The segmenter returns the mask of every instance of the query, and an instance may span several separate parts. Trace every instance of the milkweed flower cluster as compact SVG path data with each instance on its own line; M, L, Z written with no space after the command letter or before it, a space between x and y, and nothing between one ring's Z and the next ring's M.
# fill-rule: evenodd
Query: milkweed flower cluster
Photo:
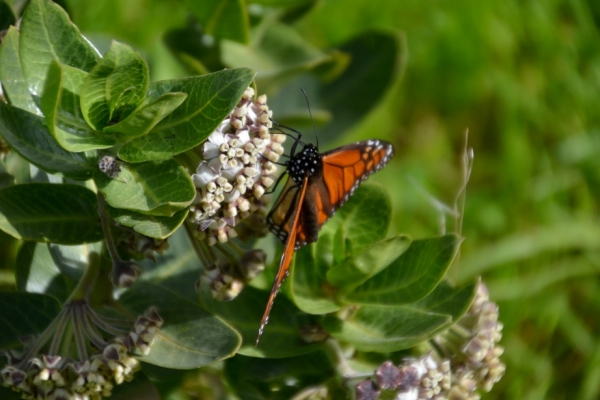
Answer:
M203 161L198 165L196 173L191 176L196 188L196 197L190 209L190 219L196 226L195 234L200 239L206 239L209 245L227 242L229 238L237 236L235 226L255 212L264 212L264 205L261 198L267 189L273 185L277 162L284 150L282 144L285 140L285 134L270 134L272 112L266 104L266 95L261 95L254 99L254 89L248 87L237 105L229 115L208 138L203 147Z
M480 283L475 299L469 310L448 332L433 339L433 347L437 350L417 359L405 359L398 367L389 361L382 364L375 372L374 377L359 383L356 387L356 400L374 400L380 397L381 391L395 391L397 400L445 399L452 400L475 400L480 398L477 390L490 391L495 383L501 379L506 368L499 358L503 352L503 348L497 344L501 338L502 324L498 320L498 306L489 300L488 291L484 284Z
M136 320L131 331L127 331L112 325L118 322L98 315L84 302L74 302L67 305L46 331L21 354L14 352L4 352L8 359L8 364L0 372L0 378L2 385L22 393L24 399L74 400L97 399L110 396L113 386L132 379L134 374L140 367L139 361L129 355L133 350L147 355L154 338L162 323L162 319L154 308L150 308ZM74 360L68 355L58 355L58 348L69 348L60 344L66 341L74 340L77 350L78 360ZM53 335L48 354L38 354L39 350L49 341ZM69 323L73 326L74 338L64 334ZM106 340L99 330L115 335L112 339ZM97 350L88 358L88 348Z

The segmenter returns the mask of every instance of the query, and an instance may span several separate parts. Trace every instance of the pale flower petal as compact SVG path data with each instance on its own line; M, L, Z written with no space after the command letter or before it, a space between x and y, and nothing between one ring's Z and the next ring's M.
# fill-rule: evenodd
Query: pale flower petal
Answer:
M191 178L197 188L204 188L210 182L214 181L219 175L214 169L210 167L206 161L204 161L199 164L195 175L194 173Z

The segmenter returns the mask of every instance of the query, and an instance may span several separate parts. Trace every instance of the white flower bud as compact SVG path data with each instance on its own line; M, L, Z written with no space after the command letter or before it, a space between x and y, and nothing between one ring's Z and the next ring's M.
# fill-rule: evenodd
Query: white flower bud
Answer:
M256 197L257 198L261 198L265 191L263 187L259 185L258 185L254 187L254 192L253 192Z

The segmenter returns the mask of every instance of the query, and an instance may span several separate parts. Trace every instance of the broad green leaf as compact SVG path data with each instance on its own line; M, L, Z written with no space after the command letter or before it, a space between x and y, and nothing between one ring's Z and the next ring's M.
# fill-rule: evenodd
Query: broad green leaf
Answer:
M146 365L142 365L142 373L136 373L135 378L128 382L124 381L122 384L116 385L111 389L110 400L155 400L163 398L159 392L154 382L146 376ZM180 371L176 372L181 375Z
M0 292L0 323L3 328L0 337L0 347L4 349L22 349L22 345L19 339L20 337L42 333L45 329L59 313L61 309L61 305L56 299L51 296L31 293L15 293Z
M10 27L0 46L0 80L5 95L13 106L17 107L37 115L41 115L41 113L35 104L28 89L28 85L23 74L19 52L19 31L14 27Z
M195 287L195 283L199 279L201 270L201 263L188 236L186 229L178 229L169 240L169 249L161 254L156 254L156 262L146 259L138 262L144 272L139 279L157 284L166 289L176 291L179 296L196 303L198 296Z
M102 59L97 63L86 78L81 89L81 110L86 121L98 131L111 124L126 118L142 101L145 97L149 79L149 73L147 64L143 57L129 46L113 40L109 49Z
M187 97L187 93L166 93L156 99L146 104L144 103L125 119L118 123L104 128L103 132L109 134L115 133L115 137L119 140L125 142L148 133L152 128L183 103Z
M101 254L103 242L97 242L82 245L61 245L50 243L47 246L54 263L60 271L63 274L76 281L80 279L90 263L90 253Z
M121 300L127 307L139 314L150 306L156 306L164 323L157 335L149 355L140 357L142 361L167 368L180 369L187 369L198 368L216 362L234 355L241 343L240 335L233 329L219 318L209 313L196 304L179 296L176 292L148 282L139 281L122 296Z
M286 400L298 397L293 395L310 386L321 384L335 372L331 361L323 351L317 351L309 354L293 357L278 359L247 357L239 355L225 362L225 373L229 383L241 400L252 399ZM290 377L294 377L294 382L290 385ZM273 387L280 388L274 392Z
M319 133L322 137L333 138L352 128L372 110L386 95L392 86L393 82L400 79L404 70L407 49L402 46L401 34L397 32L367 32L342 45L339 50L349 55L351 60L344 72L336 80L330 80L325 84L319 85L318 89L321 105L333 114L332 123L327 125L320 129ZM359 92L361 96L354 96Z
M415 303L401 306L362 306L352 315L344 321L338 319L332 315L328 315L323 322L324 328L337 339L352 344L356 349L364 351L385 352L396 351L412 347L429 339L458 320L469 308L473 300L478 282L474 282L459 288L453 288L444 281L425 298Z
M164 239L172 235L175 231L184 221L188 213L187 208L177 212L172 217L163 217L143 214L116 208L109 207L108 210L111 217L120 224L126 226L133 228L137 232L145 236L158 239Z
M360 186L346 204L339 209L334 217L323 227L322 231L336 233L341 237L334 238L334 242L343 246L342 252L343 258L358 253L365 248L385 237L391 220L391 201L387 189L381 185L373 183L367 183ZM350 248L346 248L349 244Z
M456 288L452 286L445 279L427 296L411 305L417 308L426 311L440 313L452 316L453 323L455 322L467 312L471 305L476 294L479 280L474 281L462 286Z
M146 135L128 142L120 149L118 154L121 159L134 163L167 158L193 148L204 141L233 109L240 99L244 91L251 83L255 73L247 68L241 68L222 71L202 76L155 82L149 86L149 94L152 100L168 92L178 92L187 93L188 97L184 103L165 118Z
M78 69L62 65L53 60L50 64L41 100L41 107L45 117L46 125L57 142L65 149L72 152L80 152L111 147L117 142L113 139L99 136L98 132L94 132L86 122L81 113L79 95L82 85L88 74Z
M221 46L221 51L223 62L230 67L249 67L259 72L256 77L257 85L261 91L271 94L277 91L279 87L296 76L319 67L324 68L329 65L334 65L338 62L337 58L320 50L309 43L292 28L272 19L264 19L262 24L253 28L249 45L223 39Z
M386 268L396 260L408 249L411 244L411 240L408 236L400 235L376 243L365 249L360 253L346 259L341 263L332 267L327 273L327 280L333 285L342 288L342 291L347 293L351 292L370 278Z
M422 298L429 294L441 280L455 257L462 239L454 234L449 234L444 236L429 239L415 240L406 251L386 268L346 294L343 299L351 303L368 304L395 305L410 303Z
M170 217L177 212L190 205L194 198L196 191L190 177L182 166L170 159L165 161L151 162L139 164L127 164L122 166L118 179L112 179L97 169L94 178L99 190L105 197L108 204L113 207L158 216Z
M89 72L101 57L86 38L82 36L79 30L70 20L66 12L50 0L32 0L25 9L20 28L19 52L24 75L32 95L36 97L41 95L43 88L48 66L52 60Z
M338 319L332 314L326 316L321 325L335 338L353 345L357 350L379 352L391 352L411 347L428 339L435 333L451 324L451 317L440 313L431 313L415 309L409 306L362 306L351 317L343 321Z
M219 316L230 324L242 335L243 343L238 353L248 356L276 358L287 357L308 353L317 349L319 345L304 343L300 337L300 330L311 322L306 316L299 314L297 308L283 295L278 296L270 315L269 322L265 328L258 347L254 347L261 318L268 298L268 292L250 287L245 287L241 294L231 301L227 302L218 301L212 298L209 288L201 286L199 292L200 305L206 310Z
M205 39L212 38L208 35L204 35L197 30L197 25L193 23L189 23L184 27L179 27L166 32L163 37L163 41L172 54L178 59L179 63L189 71L189 74L196 75L203 75L215 71L223 70L226 66L221 62L220 41L203 40Z
M64 244L78 244L98 241L102 239L103 235L97 210L96 195L87 188L77 185L32 183L11 186L0 190L0 229L19 239Z
M11 7L10 7L8 3L3 0L0 0L0 31L9 29L10 25L15 25L17 19L16 18Z
M237 42L244 43L248 42L249 21L246 4L245 0L208 0L200 2L192 0L186 0L185 2L188 8L201 24L205 33L219 39L229 39Z
M325 278L328 269L331 265L332 261L331 254L332 242L332 238L330 234L320 234L318 242L300 249L296 254L289 279L290 283L290 290L294 303L303 311L312 314L324 314L337 311L341 308L334 300L335 288L328 284Z
M0 134L13 149L30 162L46 172L53 174L59 174L72 179L83 180L91 178L93 172L97 167L96 159L87 154L81 153L73 153L65 150L54 139L44 124L43 118L0 102Z
M19 250L17 257L17 268L15 272L16 281L18 290L22 292L46 294L50 295L64 302L69 296L72 286L67 277L62 274L55 264L45 243L25 242Z

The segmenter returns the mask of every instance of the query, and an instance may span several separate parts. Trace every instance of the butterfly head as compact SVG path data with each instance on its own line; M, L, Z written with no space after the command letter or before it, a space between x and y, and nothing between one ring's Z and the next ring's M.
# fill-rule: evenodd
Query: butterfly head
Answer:
M287 163L287 171L292 179L298 184L301 184L306 176L311 176L322 170L322 157L317 147L311 144L307 144L302 150L302 151L294 155Z

